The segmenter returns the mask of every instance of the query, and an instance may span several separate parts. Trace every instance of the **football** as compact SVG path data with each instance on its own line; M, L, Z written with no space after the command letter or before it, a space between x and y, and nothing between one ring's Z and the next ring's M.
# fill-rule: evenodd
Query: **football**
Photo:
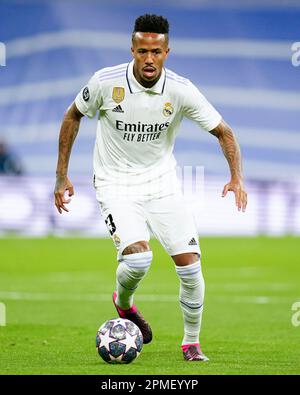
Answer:
M108 363L125 364L131 363L133 361L138 357L141 352L143 345L143 338L140 330L132 321L121 318L118 318L109 320L102 324L97 332L96 339L96 347L99 354L104 361Z

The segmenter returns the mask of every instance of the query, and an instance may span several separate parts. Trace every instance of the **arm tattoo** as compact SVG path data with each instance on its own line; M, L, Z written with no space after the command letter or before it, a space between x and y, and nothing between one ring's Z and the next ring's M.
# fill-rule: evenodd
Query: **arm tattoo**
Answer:
M57 167L56 174L63 176L67 174L70 155L73 144L78 132L80 124L80 118L74 117L68 111L65 116L61 127L59 139L59 147Z
M242 178L242 173L241 154L239 145L235 137L233 132L229 126L223 121L214 129L210 133L217 137L225 157L226 157L230 170L232 178Z

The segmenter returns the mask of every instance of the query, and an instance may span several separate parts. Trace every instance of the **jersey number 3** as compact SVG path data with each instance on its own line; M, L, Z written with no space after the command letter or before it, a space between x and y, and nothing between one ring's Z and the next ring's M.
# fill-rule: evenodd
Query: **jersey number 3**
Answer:
M111 236L115 233L116 229L116 226L114 222L113 223L113 218L111 214L109 214L107 218L106 217L105 222L108 228L109 232Z

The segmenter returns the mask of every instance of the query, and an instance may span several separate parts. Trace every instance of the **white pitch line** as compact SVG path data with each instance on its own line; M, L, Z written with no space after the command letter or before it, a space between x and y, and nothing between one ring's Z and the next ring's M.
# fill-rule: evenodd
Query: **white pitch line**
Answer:
M101 302L110 301L112 297L112 294L77 294L69 293L71 294L51 293L38 293L10 291L0 291L0 299L12 300L45 301L88 301ZM169 302L178 301L178 297L171 295L148 295L144 294L138 296L139 300L143 301L152 302L156 301Z
M251 290L252 292L254 285L250 283L245 283L239 282L237 283L215 284L207 284L211 291L212 290L220 290L228 292L243 292ZM268 284L261 283L259 284L255 284L255 290L258 291L273 291L282 292L293 289L294 290L296 286L293 284L274 283Z
M0 326L6 326L6 308L5 304L0 302Z
M0 291L0 300L38 301L72 301L95 302L106 302L111 301L111 294L80 294L44 293L19 292L15 291ZM235 296L211 295L208 300L223 302L254 304L282 304L291 303L295 298L288 297L260 296ZM138 300L142 302L174 302L178 303L178 295L154 294L142 294L137 296Z

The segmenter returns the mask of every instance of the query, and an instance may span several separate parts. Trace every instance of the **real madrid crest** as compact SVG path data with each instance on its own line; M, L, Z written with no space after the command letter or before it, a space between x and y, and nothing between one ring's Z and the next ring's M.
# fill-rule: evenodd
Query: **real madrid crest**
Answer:
M172 107L171 103L167 102L167 104L166 102L163 110L163 114L167 117L171 116L174 111L173 107Z
M125 89L122 87L114 87L113 89L112 96L113 100L118 104L124 100L125 94Z

